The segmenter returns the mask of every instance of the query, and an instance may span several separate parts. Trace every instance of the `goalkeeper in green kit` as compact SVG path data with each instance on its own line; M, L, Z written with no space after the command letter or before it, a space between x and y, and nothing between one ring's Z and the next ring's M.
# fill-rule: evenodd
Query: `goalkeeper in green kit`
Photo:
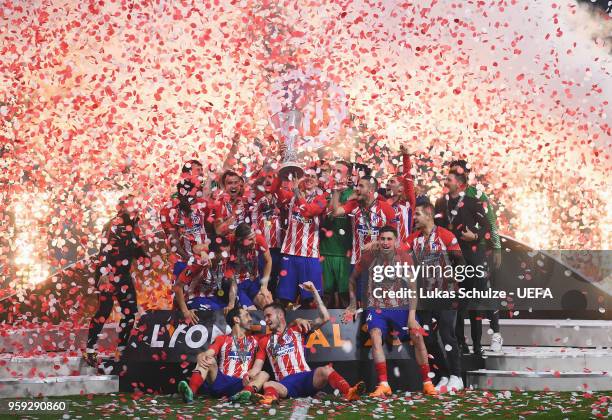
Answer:
M346 216L334 217L330 211L325 217L321 226L320 245L320 251L322 262L324 301L326 306L330 308L345 308L349 302L348 280L350 275L351 269L349 253L352 247L352 230L350 218ZM337 161L332 169L328 187L335 185L346 185L340 196L340 203L344 204L353 195L353 190L348 184L352 169L352 165L343 161Z

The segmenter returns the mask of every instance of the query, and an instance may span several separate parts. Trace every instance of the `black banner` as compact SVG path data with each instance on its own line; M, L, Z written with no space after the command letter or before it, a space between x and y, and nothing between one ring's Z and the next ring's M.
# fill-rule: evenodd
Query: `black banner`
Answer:
M186 325L180 312L160 310L149 312L142 316L135 327L124 355L125 361L144 362L186 363L194 362L197 354L207 349L217 336L230 333L230 329L226 324L223 313L218 311L201 311L197 313L199 320L198 324ZM311 362L324 362L366 360L370 357L370 344L366 326L362 322L365 318L364 314L354 322L341 323L343 310L329 310L332 320L307 336L305 344L307 360ZM408 344L389 338L385 351L389 359L411 359ZM295 318L314 319L318 316L317 310L300 310L287 312L288 323ZM253 322L251 330L253 334L264 334L266 329L260 312L251 312Z

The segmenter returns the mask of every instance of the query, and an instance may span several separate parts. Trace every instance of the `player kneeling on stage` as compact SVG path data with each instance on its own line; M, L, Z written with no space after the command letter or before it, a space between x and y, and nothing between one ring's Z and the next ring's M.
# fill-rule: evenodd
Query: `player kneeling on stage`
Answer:
M268 379L269 375L261 370L262 364L253 364L258 347L257 339L253 336L247 334L251 325L251 317L248 311L240 307L235 307L226 315L226 321L232 330L231 334L218 336L208 349L197 356L197 364L189 382L181 381L178 386L178 391L186 403L192 402L194 394L203 386L203 391L214 397L228 397L235 401L244 402L250 401L252 395L259 390Z
M371 397L384 397L392 395L392 391L387 379L387 371L386 360L383 347L383 338L387 336L390 327L396 331L400 340L407 338L407 328L410 332L410 337L415 349L415 358L419 366L423 382L423 392L428 395L436 395L437 393L431 380L427 352L423 338L424 332L416 318L416 283L410 278L406 277L382 275L383 269L392 266L408 264L413 265L413 261L408 250L397 248L397 230L390 226L383 226L380 231L377 241L363 250L361 259L355 267L349 279L350 304L345 313L343 319L353 319L356 312L356 281L364 270L368 271L367 296L361 301L368 302L367 311L367 324L370 337L372 341L372 354L379 382ZM401 293L406 287L413 291L415 298L398 298L393 296ZM382 298L376 298L382 292L386 293Z
M269 381L264 384L264 395L260 396L260 403L268 405L277 403L280 398L295 398L313 396L329 383L331 387L338 390L347 401L358 400L360 395L366 387L362 381L351 387L345 379L330 366L319 367L312 371L305 360L304 348L306 335L319 328L329 320L329 314L313 282L304 282L301 286L308 292L313 294L316 305L320 313L320 317L310 322L305 335L299 327L288 326L285 317L285 309L281 304L275 303L267 305L264 309L264 321L271 332L260 339L259 346L253 370L261 369L267 356L272 366L277 381Z
M189 265L178 275L173 288L175 293L176 303L188 323L197 323L198 319L196 314L196 310L225 310L228 305L226 290L229 284L229 302L234 302L237 292L236 286L227 278L231 276L228 266L230 245L228 240L224 238L218 238L210 246L211 254L208 254L208 245L195 245L194 250L198 256L197 263Z

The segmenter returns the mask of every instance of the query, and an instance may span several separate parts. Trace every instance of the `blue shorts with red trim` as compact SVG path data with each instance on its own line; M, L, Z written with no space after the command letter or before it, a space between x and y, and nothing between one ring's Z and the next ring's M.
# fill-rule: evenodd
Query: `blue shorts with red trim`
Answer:
M254 306L253 300L260 290L261 286L260 280L253 280L247 279L239 283L237 289L238 299L241 306L245 306L247 307Z
M389 332L389 327L398 332L398 338L403 339L407 338L410 335L408 329L407 331L409 310L397 309L380 309L368 308L366 320L369 332L370 331L375 328L380 329L384 338Z
M241 378L231 376L218 372L215 381L210 385L206 380L201 388L203 392L215 397L230 397L241 391L243 388L243 383Z
M292 302L296 300L298 290L302 300L314 298L311 293L299 288L299 285L309 281L313 283L320 293L322 289L322 270L319 258L315 258L305 257L283 254L281 261L281 274L279 275L278 284L276 292L278 298Z
M297 398L313 396L319 391L314 386L313 382L314 378L314 371L309 371L289 375L278 382L287 388L288 394L286 395L290 398Z

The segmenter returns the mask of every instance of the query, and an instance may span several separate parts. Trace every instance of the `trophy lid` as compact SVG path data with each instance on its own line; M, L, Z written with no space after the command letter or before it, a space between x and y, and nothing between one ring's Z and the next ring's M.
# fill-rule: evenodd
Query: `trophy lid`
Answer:
M289 175L293 173L293 179L297 179L301 178L304 174L304 169L296 162L290 161L282 164L279 170L279 177L282 179L289 179Z

